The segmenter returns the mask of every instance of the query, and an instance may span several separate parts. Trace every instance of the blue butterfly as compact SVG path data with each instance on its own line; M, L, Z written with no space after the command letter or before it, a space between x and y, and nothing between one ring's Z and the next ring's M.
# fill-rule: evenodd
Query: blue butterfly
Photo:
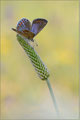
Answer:
M40 18L33 20L32 25L31 23L28 19L24 18L22 18L18 23L16 29L12 28L12 30L23 36L32 41L34 41L33 38L44 28L48 21L45 19Z

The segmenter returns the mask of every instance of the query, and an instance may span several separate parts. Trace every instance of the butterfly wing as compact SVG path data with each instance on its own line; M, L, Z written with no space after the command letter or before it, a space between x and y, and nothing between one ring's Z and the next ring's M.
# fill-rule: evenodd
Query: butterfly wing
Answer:
M22 18L18 23L16 28L18 31L27 30L31 31L31 24L29 20L25 18Z
M19 30L13 28L11 29L24 37L26 37L28 39L32 40L35 35L35 34L27 30L17 31Z
M40 18L33 20L32 25L32 27L31 32L32 32L36 35L44 28L48 21L44 19L38 19Z

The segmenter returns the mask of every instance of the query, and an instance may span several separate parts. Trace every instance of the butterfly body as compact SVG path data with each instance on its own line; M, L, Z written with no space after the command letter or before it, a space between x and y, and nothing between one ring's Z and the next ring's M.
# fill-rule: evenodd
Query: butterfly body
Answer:
M44 28L47 23L47 20L39 18L34 20L33 21L31 26L31 23L28 19L24 18L22 18L18 23L16 29L12 28L12 30L16 32L26 38L32 41L33 41L33 38Z

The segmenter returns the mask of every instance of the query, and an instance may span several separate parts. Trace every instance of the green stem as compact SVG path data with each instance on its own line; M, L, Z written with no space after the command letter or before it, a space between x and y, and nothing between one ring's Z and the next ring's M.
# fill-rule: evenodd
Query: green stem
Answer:
M53 91L53 90L50 83L49 79L46 80L46 81L51 95L54 106L57 114L59 117L59 112L58 108L55 97Z

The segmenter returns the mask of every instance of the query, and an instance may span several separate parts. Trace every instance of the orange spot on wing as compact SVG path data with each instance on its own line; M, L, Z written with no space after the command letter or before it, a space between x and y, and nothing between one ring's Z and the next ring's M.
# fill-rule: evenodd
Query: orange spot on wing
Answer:
M20 26L20 22L18 25Z
M24 20L21 21L24 23Z
M22 22L20 22L19 25L20 27L22 24Z

